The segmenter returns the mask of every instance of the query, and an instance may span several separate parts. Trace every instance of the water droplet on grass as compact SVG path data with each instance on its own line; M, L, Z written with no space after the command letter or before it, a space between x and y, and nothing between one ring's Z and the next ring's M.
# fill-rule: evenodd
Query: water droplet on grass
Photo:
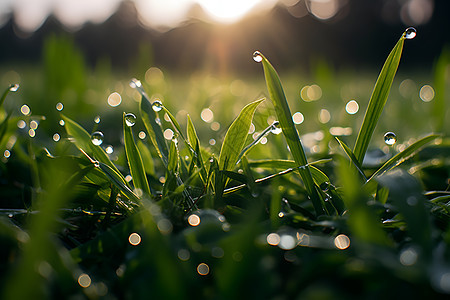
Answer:
M282 129L281 129L279 121L275 121L274 123L273 121L271 132L276 135L280 134L282 131Z
M255 51L253 54L253 59L254 61L259 63L260 62L263 60L262 54L258 51Z
M101 120L100 116L97 115L94 119L94 122L97 124L99 124Z
M9 91L14 92L16 92L19 88L19 84L11 84L9 88Z
M111 145L109 145L105 148L105 152L108 154L112 154L114 151L113 146Z
M397 140L397 138L395 134L396 133L390 132L386 132L384 136L384 140L386 144L387 145L391 146L395 144Z
M130 81L129 85L132 89L133 88L141 87L142 85L140 81L140 80L134 78Z
M64 105L60 102L59 102L56 104L56 108L58 111L62 111L64 107Z
M91 140L93 144L98 146L102 144L104 136L102 132L98 131L95 132L91 134Z
M415 28L414 27L410 27L406 29L404 33L404 37L407 39L411 39L415 38L415 37L417 34L417 32Z
M128 127L131 127L135 125L136 121L136 116L132 113L127 113L125 116L125 122Z
M153 102L152 105L152 109L156 112L158 112L162 110L163 106L162 102L158 100L157 100Z

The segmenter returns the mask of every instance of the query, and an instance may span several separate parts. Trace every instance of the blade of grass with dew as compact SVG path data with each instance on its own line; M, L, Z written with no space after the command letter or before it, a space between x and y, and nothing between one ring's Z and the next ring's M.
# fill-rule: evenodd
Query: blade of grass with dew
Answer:
M75 139L75 145L79 148L83 149L86 153L92 153L93 157L97 160L107 165L118 173L120 173L116 166L112 163L108 156L103 149L99 146L92 143L91 139L91 135L81 126L77 123L71 119L64 115L61 116L65 123L65 128L68 134Z
M324 213L324 209L322 201L316 189L307 160L300 138L292 119L292 115L284 93L280 79L276 71L269 61L259 52L254 52L254 58L257 57L262 61L267 88L278 118L279 124L288 144L291 153L294 159L297 164L298 170L313 204L315 210L317 215L321 215Z
M439 135L429 135L417 141L411 145L401 152L397 154L387 161L378 169L377 169L367 181L367 183L371 181L375 178L379 176L397 166L406 160L416 152L419 148L441 136Z
M406 32L402 34L402 35L390 53L385 62L375 84L363 121L362 125L358 134L355 146L353 152L358 162L362 164L366 152L373 133L387 100L400 60L405 39Z
M140 113L145 126L150 137L152 143L156 149L158 154L166 167L168 163L168 155L169 153L168 146L164 137L163 131L161 126L158 122L158 117L156 113L153 109L153 107L145 93L139 89L141 96Z
M124 142L126 155L135 190L140 190L144 193L150 196L152 195L150 189L147 179L142 159L137 146L134 139L132 130L132 126L128 126L126 120L126 115L124 112L123 117L123 122Z
M351 149L341 140L337 137L335 137L346 154L350 159L353 164L356 168L361 176L363 177L366 182L367 180L367 179L362 169L361 163L358 160Z
M219 170L232 170L235 166L238 160L239 155L241 151L244 147L246 138L248 134L250 128L254 113L257 107L265 99L261 99L248 104L244 107L238 116L231 125L226 134L222 146L220 153L219 160Z

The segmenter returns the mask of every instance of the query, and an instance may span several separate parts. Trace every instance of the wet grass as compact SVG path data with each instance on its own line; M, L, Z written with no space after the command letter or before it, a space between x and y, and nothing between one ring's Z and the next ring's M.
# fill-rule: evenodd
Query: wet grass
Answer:
M233 79L223 83L207 75L168 79L161 70L153 67L145 75L145 80L113 80L107 66L101 64L91 76L79 67L62 69L52 55L44 56L46 70L42 95L27 89L28 80L6 89L1 99L2 119L0 126L2 207L0 220L2 297L6 299L49 298L135 299L144 298L180 299L189 298L227 299L250 298L279 299L304 298L308 299L444 298L450 293L449 234L449 142L445 116L448 56L444 53L435 68L436 83L419 84L408 78L395 79L403 47L407 47L408 29L395 44L376 80L338 76L324 64L317 67L311 83L300 85L298 78L289 75L286 86L269 59L257 51L253 58L262 65L261 77L251 80ZM47 52L76 55L76 50L50 39ZM73 87L58 76L73 69L77 84ZM97 99L108 99L108 106Z

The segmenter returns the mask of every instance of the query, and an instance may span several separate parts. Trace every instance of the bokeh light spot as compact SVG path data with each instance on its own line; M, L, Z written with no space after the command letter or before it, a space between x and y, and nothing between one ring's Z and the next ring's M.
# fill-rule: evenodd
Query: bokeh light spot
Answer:
M350 245L350 240L347 235L341 234L334 239L334 243L335 247L341 250L347 249Z
M205 276L209 274L210 270L209 266L205 263L200 263L197 267L197 271L199 275Z
M89 275L84 273L78 277L78 282L81 287L86 288L90 286L91 284L91 279Z
M116 92L114 92L110 94L107 101L108 101L108 103L111 107L115 107L121 104L122 100L122 98L120 94Z
M141 236L137 233L133 233L129 236L128 240L131 245L136 246L140 244L141 242Z

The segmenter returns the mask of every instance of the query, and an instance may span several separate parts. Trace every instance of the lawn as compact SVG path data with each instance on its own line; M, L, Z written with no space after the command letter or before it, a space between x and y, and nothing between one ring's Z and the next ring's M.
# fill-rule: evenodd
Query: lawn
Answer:
M449 203L450 145L447 116L450 55L444 51L432 70L407 73L400 64L403 49L415 35L415 30L409 27L386 53L386 62L376 71L337 70L325 61L318 61L310 74L291 71L278 73L268 57L257 51L248 55L260 69L257 76L216 76L199 72L187 75L172 74L161 66L154 66L129 77L113 70L107 61L100 61L94 69L87 66L82 55L68 38L53 36L44 45L42 64L38 66L22 65L0 68L3 93L0 106L0 145L1 149L0 190L1 287L2 299L141 299L186 299L202 297L208 299L404 299L445 299L450 293L450 252Z

